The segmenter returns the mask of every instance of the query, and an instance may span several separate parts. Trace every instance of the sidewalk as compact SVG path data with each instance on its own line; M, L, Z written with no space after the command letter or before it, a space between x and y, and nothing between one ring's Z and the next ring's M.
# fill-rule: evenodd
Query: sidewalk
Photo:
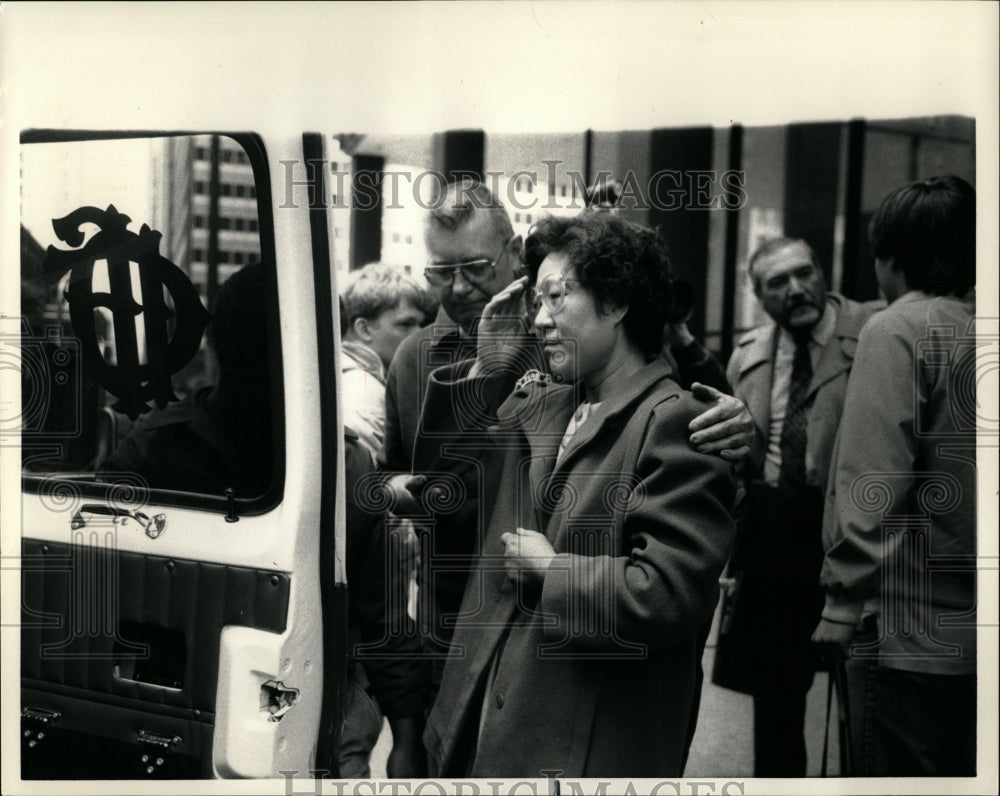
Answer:
M688 778L730 778L753 777L753 725L751 697L712 685L711 679L718 625L718 611L703 658L703 669L705 673L698 723L684 776ZM819 777L821 768L827 689L827 673L818 673L807 698L806 734L807 754L807 777ZM391 745L391 733L386 722L371 759L372 777L385 778L385 764ZM830 728L828 759L828 776L837 776L839 772L839 742L837 729L836 703L834 702Z

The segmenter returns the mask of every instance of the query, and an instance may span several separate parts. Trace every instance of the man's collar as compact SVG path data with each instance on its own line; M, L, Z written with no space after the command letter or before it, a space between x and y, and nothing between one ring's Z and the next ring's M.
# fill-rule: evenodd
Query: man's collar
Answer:
M361 368L380 381L384 383L386 379L385 368L378 354L369 345L357 340L343 340L342 345L343 352Z
M437 315L432 325L432 336L434 340L447 336L456 334L463 338L468 336L458 323L449 316L443 305L440 304Z

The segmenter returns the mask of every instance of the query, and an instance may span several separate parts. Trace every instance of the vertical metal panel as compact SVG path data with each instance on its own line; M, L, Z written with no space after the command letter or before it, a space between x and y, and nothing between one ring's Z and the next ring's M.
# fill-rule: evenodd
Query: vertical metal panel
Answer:
M368 155L355 155L352 159L352 210L351 215L350 266L352 270L381 259L382 233L382 196L381 192L385 162L384 157Z
M727 362L732 351L735 321L735 298L736 288L740 209L725 210L724 268L722 310L721 349L722 362ZM734 125L730 130L727 167L729 171L740 171L742 167L742 158L744 131L743 125Z
M652 180L650 186L650 206L648 222L651 226L660 228L670 247L672 264L675 276L690 281L694 289L694 315L689 325L692 334L699 339L704 337L704 310L706 298L710 209L696 209L697 202L690 178L693 172L712 170L713 131L711 127L653 130L650 134L650 177L662 171L680 172L679 186L675 180Z
M485 132L481 130L452 130L436 135L434 144L435 158L434 168L448 180L465 175L473 176L483 180L485 155Z
M789 237L802 238L810 244L818 256L828 282L831 276L834 253L835 227L840 169L840 154L842 127L839 123L820 123L816 124L794 124L789 126L786 153L785 232Z

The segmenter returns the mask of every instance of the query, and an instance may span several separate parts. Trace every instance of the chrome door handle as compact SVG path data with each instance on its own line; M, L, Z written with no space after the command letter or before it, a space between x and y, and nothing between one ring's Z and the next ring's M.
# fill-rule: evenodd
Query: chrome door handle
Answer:
M73 516L71 520L71 529L76 530L86 526L86 521L83 516L85 512L91 514L113 517L112 522L126 524L129 519L133 519L141 526L148 537L154 539L164 532L166 524L166 514L156 514L151 518L143 512L138 511L112 507L100 504L85 504Z

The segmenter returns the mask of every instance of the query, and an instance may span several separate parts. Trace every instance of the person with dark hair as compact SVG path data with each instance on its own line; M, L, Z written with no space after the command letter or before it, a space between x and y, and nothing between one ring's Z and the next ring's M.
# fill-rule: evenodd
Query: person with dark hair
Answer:
M975 189L966 181L954 176L942 176L898 188L886 197L870 223L870 239L876 262L876 273L883 292L888 288L894 298L887 297L890 302L903 293L917 290L927 295L965 297L976 283L975 263Z
M432 492L423 494L429 473L441 468L439 443L425 436L418 444L424 398L431 372L440 365L475 359L480 318L487 304L506 290L524 273L522 238L514 233L505 207L480 181L464 179L450 183L441 199L429 213L425 225L425 243L431 259L423 273L441 305L436 322L403 340L389 368L386 385L386 438L378 461L392 495L396 515L421 518L422 527L431 527L422 559L424 574L418 605L427 650L435 659L434 677L439 679L456 617L459 611L483 516L480 507L480 484L471 468L464 473L462 500L458 506L436 507ZM741 402L708 388L694 386L700 398L716 404L691 424L691 442L699 451L734 461L748 453L749 416ZM535 350L523 349L521 358L503 373L507 393L527 371L543 372L547 366ZM666 303L652 317L662 319ZM493 491L497 486L491 483L484 488ZM446 463L453 470L457 459Z
M822 561L823 497L855 347L862 326L882 304L860 304L827 290L819 261L811 247L801 239L779 238L762 243L749 260L749 273L755 293L770 321L744 335L737 343L726 372L737 396L747 404L756 426L756 440L751 457L746 507L726 584L731 590L740 582L733 627L747 630L731 637L744 642L730 645L745 677L743 685L753 696L755 777L805 776L807 769L805 735L806 697L821 662L809 639L823 605L818 575Z
M675 378L682 387L689 390L696 383L711 387L725 394L732 395L732 388L726 377L725 370L714 354L704 347L690 331L687 324L693 314L694 294L691 284L685 280L674 280L673 296L663 332L662 355L670 366ZM586 189L584 213L604 213L616 216L620 210L618 205L622 190L621 183L603 174Z
M419 443L437 453L437 471L454 466L446 451L458 447L492 488L482 491L479 557L468 581L440 691L424 732L434 775L483 777L602 776L680 776L698 697L701 652L718 595L718 579L734 535L734 468L720 457L700 455L688 445L689 423L710 407L674 383L658 351L672 287L664 245L654 231L601 213L570 218L545 218L535 226L524 247L528 274L496 293L484 309L475 359L436 369L429 380ZM541 340L544 368L525 374L511 392L508 377L525 372L522 353ZM526 302L538 339L523 327Z
M975 225L975 190L965 181L949 175L901 186L886 197L869 225L876 275L889 306L870 320L861 333L847 390L827 495L824 534L826 556L821 573L826 602L813 639L833 655L846 657L867 603L878 605L876 642L854 652L871 660L866 698L864 772L876 776L974 775L976 770L976 452Z
M675 280L670 314L663 330L663 345L661 353L673 369L677 382L687 390L697 383L712 387L726 394L732 394L732 388L726 376L725 370L717 357L702 344L690 331L688 323L693 313L693 289L689 281Z
M238 499L262 496L272 481L274 459L269 368L269 346L263 265L254 262L233 274L220 288L208 334L219 366L216 383L196 391L162 410L145 413L98 467L104 472L129 471L142 474L154 488L222 495L231 487Z

